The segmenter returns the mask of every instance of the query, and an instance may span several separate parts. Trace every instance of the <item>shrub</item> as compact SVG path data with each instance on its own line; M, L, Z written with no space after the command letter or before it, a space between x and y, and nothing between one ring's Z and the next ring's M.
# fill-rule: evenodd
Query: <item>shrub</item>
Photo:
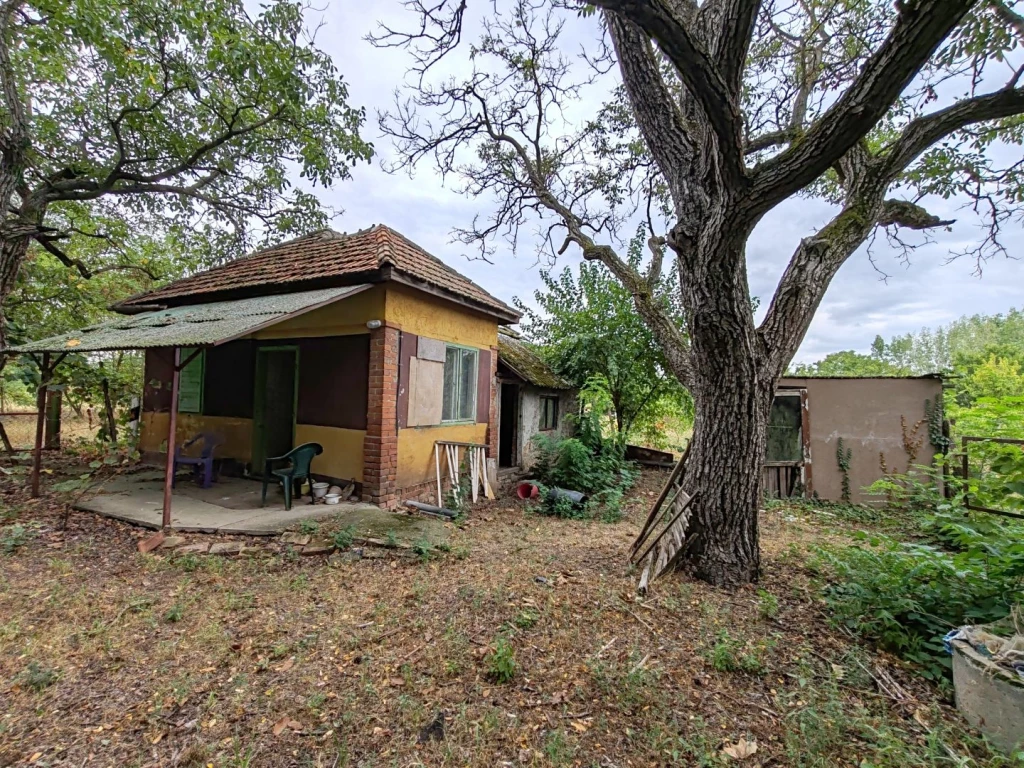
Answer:
M14 524L0 528L0 549L6 554L12 554L18 549L28 544L35 535L35 532L24 525L20 524Z
M904 543L887 536L870 537L862 532L856 535L861 545L836 548L817 548L814 566L832 577L823 594L835 620L922 667L923 675L936 680L948 674L950 663L940 639L949 629L966 624L986 624L1006 617L1014 605L1024 600L1024 542L1018 537L1008 537L1005 532L986 534L971 527L970 520L944 524L941 529L960 546L959 551L949 551L932 544Z
M17 682L38 693L53 684L58 680L59 674L56 670L44 667L40 665L36 662L32 661L27 666L17 677Z
M354 538L354 527L350 525L343 529L333 532L332 541L335 547L340 550L348 549L353 544Z
M564 499L549 499L547 494L542 494L543 504L547 513L562 517L590 517L603 508L609 520L620 516L622 492L633 483L637 475L634 465L625 460L625 442L621 436L604 437L598 420L592 411L576 419L576 436L569 438L555 438L541 434L533 437L537 448L537 457L532 473L542 485L578 491L591 497L591 501L585 509L581 509Z
M498 636L486 658L489 678L498 683L506 683L512 680L515 675L517 668L513 647L506 637Z

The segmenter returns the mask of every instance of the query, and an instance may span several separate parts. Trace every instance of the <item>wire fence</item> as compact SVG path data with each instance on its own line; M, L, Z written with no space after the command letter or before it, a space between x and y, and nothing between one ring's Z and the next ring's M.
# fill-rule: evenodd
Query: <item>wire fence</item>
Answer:
M37 417L37 411L6 410L0 412L0 421L15 451L30 451L34 446ZM79 439L94 439L100 427L99 419L95 415L90 419L84 415L80 416L71 409L62 410L60 435L62 444Z

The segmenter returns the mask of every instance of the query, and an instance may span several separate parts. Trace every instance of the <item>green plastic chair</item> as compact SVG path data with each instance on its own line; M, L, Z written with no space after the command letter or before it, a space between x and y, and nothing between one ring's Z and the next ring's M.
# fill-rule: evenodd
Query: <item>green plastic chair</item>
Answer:
M323 446L317 443L307 443L296 447L282 456L267 458L263 475L262 496L261 506L265 506L268 486L271 475L280 478L283 486L286 510L290 510L295 483L310 478L310 466L314 457L323 453ZM274 463L290 462L290 466L273 469ZM313 497L311 488L310 493L312 503Z

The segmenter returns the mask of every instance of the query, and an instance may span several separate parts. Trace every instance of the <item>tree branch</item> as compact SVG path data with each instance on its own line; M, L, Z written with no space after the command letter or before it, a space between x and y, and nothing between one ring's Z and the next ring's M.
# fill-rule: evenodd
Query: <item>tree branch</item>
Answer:
M658 0L596 0L595 5L622 16L641 27L659 46L673 64L684 83L697 101L716 136L723 175L733 186L740 186L745 175L742 159L742 116L729 84L704 50L697 45L681 22Z
M924 230L944 226L949 226L955 223L955 219L944 220L930 213L920 205L907 201L891 199L884 201L878 224L885 227L896 226L907 229Z
M58 236L36 236L36 241L47 251L56 257L61 263L70 268L75 268L83 278L88 279L100 274L113 271L121 271L126 270L142 272L154 280L159 278L145 266L129 264L115 265L109 265L95 269L91 269L81 260L69 256L54 243Z
M993 93L964 100L944 109L915 119L908 123L899 137L883 154L887 174L891 180L899 175L922 153L942 138L973 123L1002 118L1024 113L1024 88L1005 88Z
M762 214L818 178L874 127L944 39L974 4L974 0L920 0L899 4L900 11L895 24L883 44L866 63L858 77L845 92L806 133L803 139L755 169L749 195L752 216Z

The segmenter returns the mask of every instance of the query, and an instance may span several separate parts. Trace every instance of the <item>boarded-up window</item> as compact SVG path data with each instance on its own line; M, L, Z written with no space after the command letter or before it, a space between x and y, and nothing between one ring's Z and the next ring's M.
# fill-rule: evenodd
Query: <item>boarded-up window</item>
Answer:
M558 426L558 410L559 398L556 396L540 396L540 430L544 431L549 430L555 430Z
M474 421L476 417L476 406L478 350L448 345L445 352L442 418L442 422L465 421Z
M768 426L766 462L799 462L803 459L802 440L802 423L801 400L799 394L776 395L771 407Z

